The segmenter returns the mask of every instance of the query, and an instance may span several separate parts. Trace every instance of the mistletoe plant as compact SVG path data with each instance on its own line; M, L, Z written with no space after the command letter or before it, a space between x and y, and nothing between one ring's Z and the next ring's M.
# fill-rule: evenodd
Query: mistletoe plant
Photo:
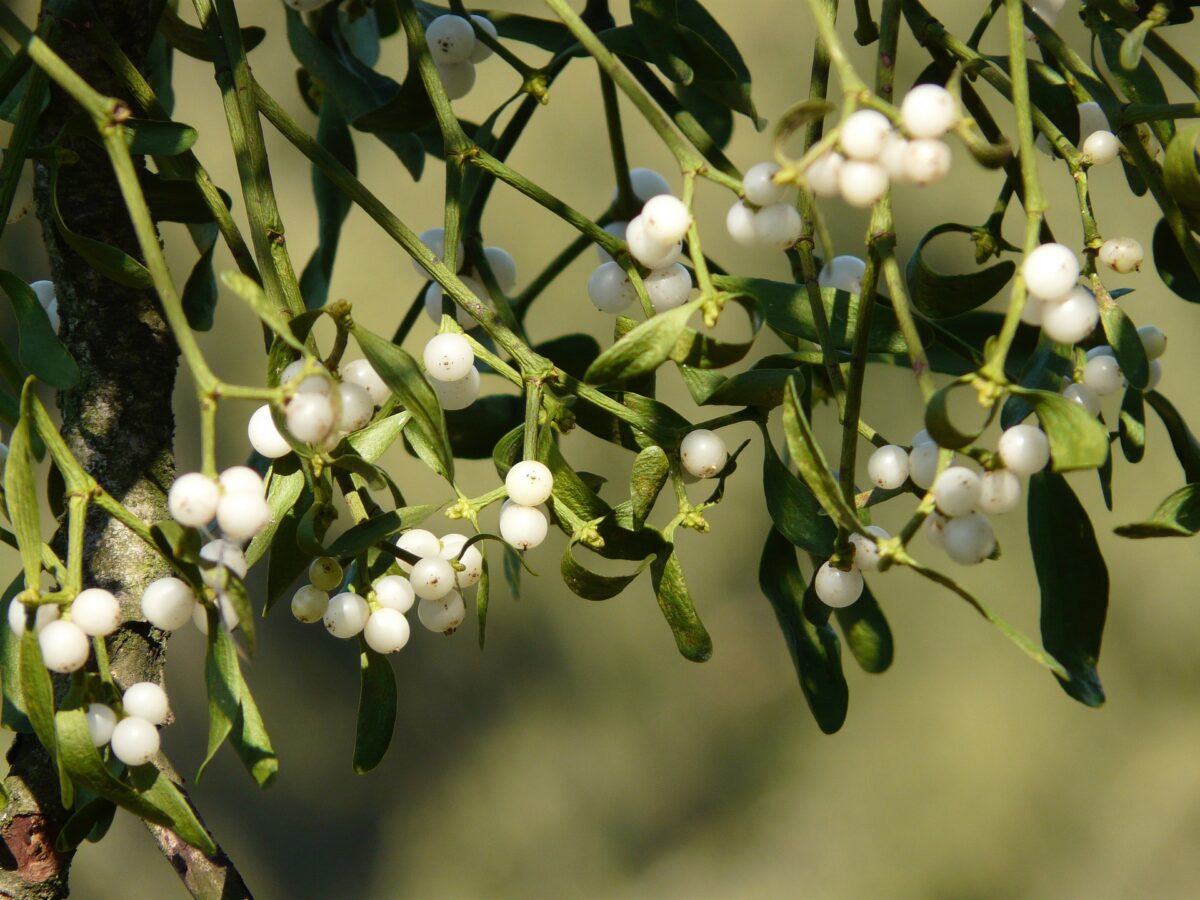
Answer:
M0 172L1 222L26 210L34 181L56 280L33 283L0 271L19 326L19 356L0 355L0 414L11 426L2 502L23 567L4 594L3 724L16 732L5 829L27 817L17 876L55 897L75 846L102 837L118 806L146 820L197 896L241 896L246 887L201 823L158 741L171 709L160 683L165 634L194 624L207 635L208 761L227 742L263 787L279 766L238 657L253 656L259 619L288 597L293 615L353 644L363 682L353 766L365 773L387 752L397 709L390 661L410 641L409 611L431 632L453 634L473 606L481 648L496 566L513 587L553 525L568 538L559 566L565 588L587 600L609 600L647 577L680 654L704 662L713 650L675 549L729 494L760 497L721 433L739 422L758 426L763 449L762 494L771 520L758 571L816 722L825 733L841 727L849 704L839 644L871 673L889 667L893 637L875 593L902 566L960 596L1085 705L1104 702L1097 668L1109 581L1088 514L1062 473L1094 469L1111 509L1115 456L1142 461L1147 403L1166 425L1185 480L1147 520L1118 530L1129 538L1189 535L1200 529L1200 447L1173 405L1156 391L1167 337L1152 324L1134 325L1104 275L1140 269L1144 250L1134 237L1105 234L1092 209L1090 171L1120 161L1131 193L1160 208L1153 262L1168 291L1200 302L1200 131L1176 123L1200 113L1200 71L1163 35L1192 17L1194 3L1093 0L1072 4L1092 40L1076 49L1052 27L1064 2L990 0L969 36L952 35L919 0L855 2L857 42L879 48L869 80L852 66L836 28L836 0L807 0L815 32L810 92L776 121L767 159L741 172L724 153L737 115L761 128L746 64L729 34L697 0L633 0L621 25L605 1L546 0L549 18L398 0L286 0L286 29L300 94L318 121L313 135L261 87L249 62L264 30L240 25L233 0L193 0L197 27L171 4L49 0L34 26L1 7L0 111L13 125ZM167 404L164 451L121 479L83 432L103 407L95 375L106 350L86 319L102 291L123 299L108 312L154 334L168 394L176 349L192 375L200 417L200 471L173 476ZM505 162L563 70L594 63L616 184L608 208L587 215ZM366 212L428 281L389 336L370 332L329 285L343 222L353 205ZM1024 497L1041 599L1041 642L1023 635L925 556L941 550L954 565L1001 564L989 517L1015 511ZM997 194L978 224L944 223L918 239L907 261L897 255L892 193L935 192L953 158L948 141L960 142ZM196 130L172 119L172 54L212 62L241 184L220 189L193 152ZM509 250L486 243L480 222L496 189L513 189L579 234L523 287ZM418 234L357 178L355 143L380 139L414 180L435 164L446 185L442 227ZM274 128L311 163L320 242L297 277L275 196L263 128ZM194 335L211 327L221 285L256 313L265 334L262 384L231 384L213 371ZM582 334L536 335L527 313L589 247L601 257L587 283L565 285L589 314L614 316L607 347ZM697 190L729 192L728 237L787 254L792 281L730 273L701 243L722 226L692 215ZM910 369L923 399L925 429L913 437L883 435L861 416L867 374L889 366ZM617 96L622 93L678 164L670 176L628 165ZM443 504L413 505L379 459L400 441L446 486ZM569 462L580 431L629 454L629 484L606 483ZM216 431L218 406L250 402L247 464L218 469ZM452 106L482 77L517 83L511 96L480 123L459 119ZM1039 170L1073 182L1080 221L1050 230ZM198 257L186 278L168 269L156 224L186 222ZM870 210L862 249L838 254L825 223L845 206ZM927 245L949 233L971 238L976 259L949 275L927 261ZM496 487L471 497L455 482L456 459L493 459ZM677 411L654 397L662 368L678 372L696 407ZM894 67L906 26L905 51L929 58L916 84L896 97ZM81 211L80 183L108 197L115 237ZM889 502L911 511L897 535L871 524L873 508ZM380 43L406 41L407 72L384 72ZM712 331L733 306L751 333L735 342ZM439 331L421 350L405 346L423 310ZM95 561L116 544L143 563L101 570ZM820 417L840 423L840 446L821 446L812 425ZM1166 69L1199 99L1172 103L1159 75ZM1024 212L1023 235L1005 235L1001 224L1014 201ZM60 390L61 425L39 398L38 382ZM989 28L1007 35L1006 56L978 50ZM254 565L266 567L265 595L253 598L245 580ZM627 562L626 574L597 574L594 557ZM224 244L238 270L214 273L215 249ZM160 426L150 418L126 424L140 440ZM333 343L320 347L313 326L331 321ZM49 540L39 510L48 502L58 530ZM457 534L431 524L437 515L461 522ZM960 396L983 411L964 425ZM998 418L1003 433L991 447L984 432ZM230 212L242 203L248 237ZM500 506L495 534L481 520ZM485 390L507 380L520 395Z

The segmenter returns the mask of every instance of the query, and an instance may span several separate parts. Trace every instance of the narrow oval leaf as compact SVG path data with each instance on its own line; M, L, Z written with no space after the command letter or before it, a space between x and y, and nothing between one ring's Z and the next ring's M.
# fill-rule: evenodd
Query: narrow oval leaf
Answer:
M51 216L56 228L66 243L94 269L109 279L123 286L139 289L149 289L153 287L153 280L148 269L140 262L116 247L76 233L67 226L60 213L57 201L57 169L53 169L51 179Z
M32 452L31 417L30 406L34 384L33 378L26 381L21 398L21 415L11 435L8 457L4 469L5 505L19 548L27 586L36 590L40 583L42 544L38 497Z
M364 774L377 766L386 754L393 735L397 708L397 693L394 673L388 659L370 648L360 639L360 693L353 758L354 772Z
M670 357L686 327L688 320L698 307L699 299L653 317L635 328L603 352L588 368L584 380L598 385L631 379L652 372Z
M1200 443L1192 433L1178 410L1162 394L1152 391L1145 394L1144 398L1159 416L1167 430L1175 453L1183 469L1186 481L1190 483L1200 481Z
M863 592L856 602L847 607L834 609L834 614L839 624L845 641L853 656L864 671L875 674L884 672L891 666L894 654L894 643L890 627L878 603L872 594L868 585L864 585Z
M792 381L786 394L783 409L784 430L789 451L803 479L834 524L851 532L861 530L856 513L848 504L837 479L833 474L813 433L800 401L797 382Z
M1115 528L1115 533L1126 538L1189 537L1200 531L1200 483L1186 485L1174 492L1164 500L1147 520Z
M201 29L182 20L175 9L168 4L164 6L159 22L159 33L165 37L170 46L187 56L203 61L213 62L213 54L207 37ZM262 28L254 26L241 29L241 42L245 51L249 52L259 45L266 36L266 31Z
M193 147L199 136L197 131L190 126L176 122L134 118L126 120L123 124L130 153L135 156L169 157L181 154Z
M603 575L593 572L577 561L574 556L574 548L577 542L571 541L565 549L560 565L560 571L565 585L578 596L586 600L601 601L610 599L620 594L650 566L656 557L652 556L642 561L632 573L625 575Z
M814 554L825 556L831 555L836 535L836 527L831 519L826 515L810 488L785 466L769 439L764 435L763 487L767 508L776 529L792 543Z
M1170 290L1183 299L1195 303L1200 302L1200 279L1194 271L1169 224L1164 217L1155 228L1152 243L1152 252L1156 268L1162 281ZM1195 250L1200 251L1200 244L1190 232L1188 238Z
M962 314L983 305L999 293L1011 279L1015 271L1015 263L1005 260L981 270L958 274L948 274L936 270L925 257L926 245L936 237L950 233L974 234L976 229L965 225L946 223L932 229L921 238L908 261L906 269L906 281L914 304L921 313L930 318L944 318Z
M672 545L666 544L662 554L656 557L650 567L652 581L660 609L673 634L680 653L687 659L694 662L705 662L712 656L712 641L696 611L679 562Z
M1137 333L1136 327L1113 297L1104 291L1099 291L1095 294L1100 310L1102 325L1107 339L1120 365L1122 373L1130 384L1138 388L1145 388L1149 378L1149 365L1142 342Z
M1104 464L1109 452L1109 441L1107 429L1078 404L1070 401L1055 393L1010 386L1011 392L1029 400L1048 438L1054 470L1060 472L1077 469L1098 468Z
M1105 697L1096 669L1107 611L1109 584L1108 572L1087 513L1063 477L1053 472L1040 472L1031 477L1029 485L1028 526L1031 547L1041 593L1041 631L1044 648L1067 669L1070 679L1058 681L1068 695L1089 706L1101 706Z
M206 766L221 741L214 743L212 730L214 711L218 718L218 731L225 731L226 738L260 788L269 785L278 772L278 760L256 705L242 675L232 638L224 628L216 627L210 616L210 638L208 655L206 659L206 679L209 691L210 711L210 740Z
M950 419L949 403L953 391L974 390L971 376L965 376L936 391L929 401L925 415L925 426L931 437L942 447L955 450L965 447L974 442L990 424L997 412L997 408L994 404L986 411L986 415L976 429L968 432L960 431Z
M1145 418L1144 397L1141 391L1131 388L1125 391L1119 415L1119 433L1122 450L1126 459L1132 463L1139 463L1145 455Z
M36 294L28 284L8 271L0 270L0 287L7 295L12 305L18 328L18 358L25 368L43 382L63 390L73 387L78 381L79 371L75 361L54 330L45 310L38 301Z
M661 447L651 446L641 451L635 459L630 476L631 506L632 523L635 530L641 528L650 512L669 475L670 465L667 455Z

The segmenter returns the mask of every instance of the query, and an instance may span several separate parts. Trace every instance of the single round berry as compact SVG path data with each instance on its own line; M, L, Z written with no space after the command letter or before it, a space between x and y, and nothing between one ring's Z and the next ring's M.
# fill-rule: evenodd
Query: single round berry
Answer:
M877 541L890 538L890 534L880 526L870 525L864 529L872 537L867 537L856 533L849 536L849 541L855 547L854 566L861 571L878 571L880 564L880 557Z
M313 586L326 591L333 590L340 586L344 577L343 568L335 558L326 556L313 559L308 568L308 577Z
M754 217L754 226L757 243L777 249L786 250L794 246L803 233L803 223L799 212L790 203L777 203L761 208Z
M395 610L401 614L408 613L415 601L415 593L408 579L395 575L386 575L376 580L372 586L378 603L383 607Z
M122 704L126 715L140 718L154 725L163 725L169 716L169 704L166 692L160 685L147 681L133 684L123 693Z
M952 161L951 150L945 142L936 138L922 138L909 141L905 150L904 164L907 181L920 186L928 186L944 178L950 170Z
M426 43L435 62L439 64L463 63L470 59L476 43L475 32L469 21L462 16L446 14L438 16L426 28L425 33Z
M160 746L160 736L154 725L143 719L136 717L128 717L117 722L110 739L110 745L114 756L121 762L128 766L138 766L148 763L158 751Z
M1083 162L1090 165L1105 165L1116 159L1119 154L1121 147L1120 141L1112 132L1105 130L1098 130L1087 136L1083 141L1081 146Z
M661 313L680 306L687 301L692 289L692 282L690 272L681 263L675 263L668 267L653 271L645 277L644 282L647 294L655 311Z
M931 489L938 509L942 514L952 517L964 515L972 511L977 505L980 494L980 477L974 470L961 466L951 466L944 470L936 479Z
M270 520L271 514L270 508L264 496L248 493L234 493L221 497L217 511L217 522L224 535L234 541L240 542L250 539L260 532Z
M359 430L370 422L374 413L374 402L366 389L356 384L344 382L337 385L337 391L339 412L336 431L348 434Z
M1021 272L1028 290L1031 294L1044 301L1055 302L1065 299L1075 288L1080 274L1080 264L1074 251L1061 243L1047 243L1039 246L1026 256L1021 266Z
M743 191L747 201L756 206L766 206L783 202L787 199L788 187L775 182L774 177L781 169L775 162L765 161L750 167L743 176Z
M830 197L837 196L840 192L840 172L845 160L840 154L833 151L829 151L813 161L805 171L804 176L812 193L818 197Z
M932 487L936 474L940 449L936 443L931 441L914 445L909 455L909 476L914 484L922 490L928 490Z
M1021 498L1022 492L1020 478L1008 469L998 469L984 473L981 480L978 508L980 512L990 515L1007 513L1016 508Z
M369 647L379 653L385 654L398 652L406 645L410 637L410 626L404 615L396 610L384 607L376 610L370 614L364 629L364 638Z
M593 271L588 281L587 290L590 301L599 311L610 314L618 314L626 309L636 298L636 291L624 269L613 260L603 263Z
M395 541L397 548L406 552L420 559L439 555L441 550L441 543L438 537L431 532L423 529L414 529L403 532ZM408 573L412 571L413 564L401 559L397 559L398 564L402 571Z
M1115 357L1115 350L1109 345L1106 344L1102 345L1098 345L1088 350L1085 355L1087 361L1103 356L1111 357Z
M1046 308L1050 305L1031 295L1027 295L1021 311L1020 318L1021 322L1036 327L1040 328L1043 323Z
M410 582L417 597L424 599L440 599L453 589L456 581L454 570L447 561L438 555L423 558L414 565L409 576Z
M755 225L756 217L756 212L743 201L739 200L730 207L726 217L726 230L735 243L744 246L753 246L759 241Z
M1071 383L1066 386L1062 392L1064 398L1081 406L1093 417L1098 416L1101 410L1101 405L1099 397L1091 388L1081 383Z
M934 510L925 520L922 527L923 534L928 542L934 547L940 549L944 548L945 542L945 528L949 519Z
M656 170L637 166L629 171L631 187L635 198L644 203L654 197L659 195L671 193L670 183ZM612 199L616 201L618 193L615 187L612 194Z
M861 597L864 586L863 577L857 569L846 571L837 568L826 562L818 569L814 581L814 590L819 600L828 606L835 608L842 608L850 606Z
M697 478L711 478L717 475L725 468L728 458L728 452L724 440L716 433L707 429L697 429L688 433L683 439L680 445L680 456L683 467L688 473Z
M440 263L445 257L445 232L443 227L435 227L420 233L419 239ZM457 244L457 268L461 269L465 261L465 249L461 241ZM426 270L413 258L412 264L415 271L422 277L428 277Z
M469 62L477 64L486 60L494 53L492 49L475 35L475 43L469 58ZM471 14L470 18L480 30L484 32L493 39L498 39L498 32L495 25L486 17L478 14Z
M926 444L937 444L934 439L926 429L922 429L914 434L910 442L910 446L914 448Z
M987 517L977 511L969 514L951 519L945 523L943 549L953 561L962 565L974 565L982 562L991 555L995 548L995 539L992 527Z
M248 422L247 435L252 448L261 455L269 459L281 458L292 452L292 448L276 426L272 417L270 405L262 405L255 411Z
M646 235L649 239L664 245L669 245L682 240L685 236L692 221L691 212L681 200L669 194L660 194L650 198L643 207L640 217L643 221Z
M1139 270L1144 259L1144 251L1142 245L1135 239L1131 237L1120 237L1107 240L1103 243L1098 252L1098 257L1100 261L1118 273L1125 274Z
M324 624L328 632L335 637L342 639L352 638L362 632L370 614L369 606L364 598L352 592L344 592L336 595L330 599L323 617Z
M333 404L328 397L318 393L305 392L294 395L287 405L285 415L287 429L295 439L303 443L318 444L333 432L337 421L337 416Z
M44 665L51 671L59 673L68 673L76 671L86 664L90 651L90 641L84 631L73 622L60 619L49 623L39 631L38 639Z
M391 396L391 391L366 359L358 359L345 364L341 368L342 379L344 383L355 384L366 390L375 406L383 406Z
M265 492L265 484L261 476L254 470L246 466L234 466L226 469L219 476L218 482L225 495L236 494L247 494L261 498Z
M228 632L236 629L240 623L240 619L231 599L227 593L220 593L217 598L216 604L219 614L221 624ZM193 610L192 619L194 625L204 635L208 635L208 607L201 603L197 602Z
M107 636L117 630L121 623L121 614L119 602L111 592L100 588L90 588L79 593L71 605L71 620L89 636Z
M196 603L196 596L190 586L180 579L173 577L164 577L151 582L142 594L141 603L142 612L150 624L165 631L174 631L185 625L192 616Z
M862 280L866 267L865 261L855 256L845 255L835 257L824 265L818 275L818 285L823 288L831 288L844 291L853 294L860 294L862 287Z
M474 365L475 355L469 342L463 335L456 333L442 333L431 338L424 348L423 359L430 376L436 380L446 382L459 380L467 376Z
M867 208L878 202L887 192L889 185L889 178L886 169L875 163L848 159L840 168L838 176L839 191L846 204L859 208Z
M435 66L448 99L457 100L466 96L474 86L476 78L476 72L474 64L468 61L451 64L439 64Z
M1161 360L1150 360L1149 367L1149 373L1146 387L1142 391L1147 392L1155 390L1161 381L1163 373L1163 369Z
M515 260L505 249L495 246L484 247L483 254L499 288L506 293L511 292L517 283L517 270Z
M418 607L418 619L425 628L433 632L447 634L451 633L459 627L465 618L466 612L462 596L458 591L452 591L440 600L422 599Z
M528 550L539 546L546 538L548 531L548 521L544 512L537 507L530 507L512 503L502 509L499 521L499 528L501 536L509 545L519 550Z
M220 498L220 488L215 480L201 473L195 472L177 477L171 486L168 496L168 509L173 519L183 526L202 527L208 524L215 516Z
M535 460L525 460L512 465L506 476L505 483L508 494L514 503L525 506L536 506L549 500L553 487L553 477L551 471L545 464Z
M909 476L909 455L905 449L897 445L886 445L875 450L868 461L867 468L869 478L877 487L887 490L893 490L902 486Z
M939 138L952 128L958 119L958 105L952 94L942 86L934 84L921 84L916 86L906 94L902 102L900 111L903 128L911 136L917 138Z
M1137 332L1143 346L1146 355L1149 360L1156 360L1164 354L1167 348L1167 338L1162 329L1154 325L1144 325L1137 328Z
M1045 468L1050 459L1050 449L1048 440L1044 432L1034 425L1019 424L1006 429L1000 436L997 447L998 455L1005 468L1020 476L1031 475Z
M477 369L471 368L465 378L450 382L431 380L431 384L442 408L448 411L462 410L470 406L477 399L480 389L480 376Z
M1118 361L1112 355L1098 355L1088 360L1083 367L1082 382L1100 396L1108 396L1124 390L1126 382Z
M881 113L875 110L864 109L854 112L842 122L839 138L839 146L843 154L851 160L872 161L878 158L892 129L890 121Z
M90 703L85 712L85 720L93 746L101 747L109 743L117 722L117 715L111 707L100 703Z
M629 221L626 231L626 240L630 253L637 262L649 269L654 270L664 268L678 261L682 251L682 242L665 243L651 237L646 227L644 218L640 215Z
M238 545L228 540L219 539L209 542L202 547L199 553L200 560L214 564L201 569L201 576L206 585L215 590L222 586L222 570L226 569L239 578L244 578L248 570L245 554Z
M478 583L482 577L483 565L483 556L478 546L474 544L463 550L467 540L467 535L452 533L441 537L441 557L449 561L456 561L464 567L461 571L457 570L455 581L457 589L464 590Z
M24 634L26 625L26 607L18 600L12 599L7 610L9 629L18 638ZM49 603L37 605L35 616L35 627L39 633L50 623L59 619L61 614L61 609L57 604Z
M310 624L322 619L328 608L330 597L327 591L319 588L309 583L299 588L293 596L291 602L291 611L294 617L299 621L306 624Z
M444 293L441 285L436 282L431 282L427 287L423 295L423 302L425 310L430 319L439 325L443 317ZM464 309L451 301L456 323L465 330L470 330L478 325L475 319ZM487 295L482 285L468 276L463 276L459 279L468 287L474 296L482 301Z
M604 231L618 240L624 242L626 239L626 233L628 225L628 221L615 221L604 226ZM612 261L612 257L606 249L598 243L595 247L598 259L601 264Z
M1099 308L1094 297L1087 289L1080 287L1071 291L1065 299L1060 302L1047 302L1043 311L1042 330L1045 335L1056 342L1067 344L1074 344L1091 334L1095 329L1099 321Z
M893 131L889 136L877 161L887 172L891 185L902 184L909 182L909 174L905 158L909 143L905 138L898 133Z

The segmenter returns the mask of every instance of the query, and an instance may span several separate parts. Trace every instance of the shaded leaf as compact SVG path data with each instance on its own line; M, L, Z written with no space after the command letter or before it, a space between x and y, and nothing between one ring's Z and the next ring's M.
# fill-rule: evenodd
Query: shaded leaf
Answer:
M672 544L666 544L663 553L654 559L650 567L652 581L660 609L671 630L680 653L687 659L694 662L708 661L712 653L712 641L696 611L680 565Z
M1014 385L1010 387L1011 392L1029 400L1048 438L1054 470L1059 472L1088 468L1097 468L1103 465L1108 454L1109 442L1107 429L1080 405L1052 392L1026 389Z
M1190 537L1200 530L1200 483L1193 483L1176 490L1161 503L1147 520L1115 528L1115 533L1123 537L1134 538L1171 537L1177 536Z
M894 643L890 627L878 603L872 594L869 585L864 585L863 591L858 600L849 606L833 610L847 646L863 670L870 673L881 673L890 667L894 654Z
M354 771L361 775L375 768L383 759L391 742L397 712L397 693L394 673L387 658L366 645L365 640L360 640L360 693L353 758Z
M925 257L926 246L936 237L949 233L974 234L976 230L969 226L947 223L933 228L921 238L909 259L906 269L906 280L913 303L923 315L934 319L956 316L981 306L998 294L1011 279L1016 269L1014 262L1005 260L983 269L963 274L946 274L935 269Z

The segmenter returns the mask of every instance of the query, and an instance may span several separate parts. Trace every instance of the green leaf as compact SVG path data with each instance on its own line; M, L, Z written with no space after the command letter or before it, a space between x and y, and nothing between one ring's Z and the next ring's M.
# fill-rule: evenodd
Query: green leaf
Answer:
M866 672L876 674L886 671L892 663L894 654L894 643L890 627L878 603L872 594L868 585L864 585L863 591L858 600L849 606L833 610L847 645L860 666Z
M675 94L686 113L692 116L711 142L711 147L721 150L725 149L732 138L734 123L732 110L724 103L714 98L703 85L695 83L688 85L676 85ZM702 153L707 148L701 147Z
M19 346L18 357L22 365L40 380L54 387L64 390L71 388L78 382L79 370L73 358L54 330L45 310L28 284L10 272L0 269L0 288L8 295L17 321Z
M859 531L861 527L855 511L848 505L838 481L834 476L814 435L802 407L797 389L797 383L792 382L786 395L783 407L783 420L788 449L804 481L835 524L852 532Z
M498 394L479 398L466 409L446 412L446 422L451 447L455 457L461 459L486 459L491 457L492 450L498 440L522 422L524 417L524 403L521 397L507 394Z
M40 583L42 543L38 498L32 450L32 432L30 404L33 397L34 381L29 379L22 390L21 401L21 415L11 435L8 456L4 468L5 505L19 548L27 586L36 591Z
M1137 388L1145 388L1149 378L1149 365L1142 342L1137 333L1136 327L1113 297L1102 291L1095 296L1100 308L1101 320L1106 337L1120 365L1122 373L1130 384Z
M484 555L481 576L476 588L475 602L478 625L478 641L480 650L484 650L487 618L490 594L490 579L487 555ZM506 544L504 549L509 550L513 549Z
M679 562L672 545L668 543L664 548L662 555L656 556L650 566L651 577L659 607L673 634L680 653L687 659L694 662L705 662L712 656L712 641L696 611Z
M1011 392L1027 399L1031 403L1048 438L1054 471L1061 472L1077 469L1098 468L1104 464L1110 448L1107 428L1079 405L1053 392L1022 388L1014 385L1009 388Z
M1119 415L1119 433L1122 450L1126 459L1132 463L1140 463L1145 451L1145 419L1144 398L1142 392L1129 387L1125 392Z
M55 841L55 847L58 852L63 853L76 849L97 828L106 827L113 817L116 807L110 800L89 794L86 799L80 796L76 805L68 819L63 825ZM84 790L77 792L82 795Z
M934 319L956 316L981 306L997 295L1011 279L1015 271L1015 263L1006 260L980 270L959 274L946 274L935 269L925 257L925 250L930 241L943 234L956 233L974 235L977 229L964 225L947 223L934 227L921 238L909 259L906 269L906 280L914 305L923 315Z
M590 365L600 355L600 345L593 336L585 334L567 334L534 346L535 352L547 358L559 368L576 378L582 378Z
M358 554L405 529L413 527L441 508L445 504L425 504L408 507L377 515L358 524L347 530L328 547L327 554L340 558L350 557Z
M1200 531L1200 483L1193 483L1176 490L1159 505L1149 518L1141 522L1120 526L1115 529L1115 533L1123 537L1139 539L1162 537L1189 537Z
M723 69L709 70L710 56L702 66L700 56L690 54L689 58L696 70L696 85L714 100L748 117L760 131L766 122L759 119L752 97L752 85L751 74L734 41L698 0L678 0L678 21L695 36L687 35L684 39L692 53L696 50L695 38L700 38L733 73L733 78L713 78L714 75L723 75Z
M1200 302L1200 279L1192 268L1170 226L1165 219L1161 219L1155 229L1152 242L1152 252L1156 268L1163 283L1174 293L1185 300L1195 303ZM1188 238L1194 249L1200 249L1200 245L1189 231ZM1196 213L1200 216L1200 206Z
M354 772L361 775L375 768L383 759L391 742L397 711L397 693L394 673L387 657L372 650L360 639L360 672L361 682L353 761Z
M1041 472L1032 476L1029 483L1028 526L1035 567L1041 591L1041 630L1044 647L1069 671L1069 680L1060 680L1061 687L1072 697L1089 706L1100 706L1105 698L1096 667L1098 661L1108 602L1109 581L1107 569L1086 512L1063 477L1052 472Z
M182 20L175 9L168 4L164 6L158 27L160 32L172 47L185 55L201 61L213 62L214 60L208 38L202 30ZM241 29L241 42L247 53L259 45L266 36L266 31L262 28L253 26Z
M297 461L286 457L275 461L269 474L266 498L271 515L266 525L252 540L245 553L247 565L251 567L262 558L273 544L281 524L290 511L295 508L304 490L305 484L305 476Z
M189 326L196 331L210 331L213 325L219 292L213 268L213 260L217 244L215 227L213 227L196 263L193 267L185 284L181 300Z
M232 638L224 628L215 625L210 615L209 643L205 671L209 697L210 729L207 754L197 778L202 774L222 742L227 739L249 773L260 787L267 787L278 773L278 761L259 713L241 672Z
M29 618L27 615L27 628L20 638L19 677L26 712L34 732L53 760L58 758L55 724L54 690L50 674L42 660L37 629L29 626ZM64 795L64 805L69 805L71 799ZM70 784L64 784L64 788L70 789Z
M1145 394L1144 398L1159 416L1167 430L1175 453L1183 469L1186 481L1190 483L1200 481L1200 444L1190 430L1179 411L1161 394L1152 391Z
M651 556L642 561L632 573L625 575L602 575L589 570L575 559L573 552L577 542L571 541L565 549L560 564L561 575L564 583L574 594L586 600L599 601L610 599L625 590L657 557Z
M631 514L634 529L641 529L670 473L670 463L666 453L661 447L654 445L641 450L633 464L630 477L630 488L632 505Z
M631 379L652 372L668 359L686 328L688 320L700 305L699 298L680 307L655 316L639 325L603 352L587 369L585 380L598 385Z
M25 703L21 689L20 666L20 637L12 632L6 616L0 618L0 685L3 691L2 725L14 733L33 733L33 728L25 712ZM24 575L19 573L9 584L0 599L0 604L6 612L15 596L24 588Z
M1200 145L1200 125L1192 124L1178 131L1167 146L1163 166L1163 178L1167 191L1195 224L1195 219L1200 210L1200 167L1198 163L1197 150ZM1158 229L1156 229L1155 241L1156 249L1155 256L1161 275L1164 267L1158 261ZM1189 295L1175 291L1185 298L1196 302L1197 295ZM1171 285L1164 274L1164 281Z
M449 442L444 415L436 395L411 356L401 348L355 324L352 328L352 333L369 362L382 379L395 394L412 417L409 428L415 431L432 449L451 479L454 471L453 457Z
M184 153L193 147L199 136L198 132L190 126L178 122L131 118L126 120L122 125L126 132L126 139L131 156L171 157Z
M768 511L776 529L792 543L818 555L827 556L832 553L836 530L834 523L823 511L809 487L789 470L779 457L768 435L764 434L763 490Z
M137 289L149 289L153 287L153 280L148 269L144 265L116 247L81 235L71 230L62 218L57 201L57 190L58 174L57 167L51 167L51 217L58 232L71 249L102 275L120 285Z
M735 342L715 339L686 326L670 353L670 358L679 364L702 369L722 368L743 359L751 348L765 320L758 299L748 296L733 296L728 300L744 307L751 324L751 335L748 340Z
M217 848L178 789L162 772L150 768L152 778L148 787L138 790L117 780L107 769L96 748L92 745L83 709L59 711L55 718L62 756L68 771L75 782L145 820L170 828L184 841L212 856L217 853Z
M684 58L685 50L677 32L679 27L677 5L675 0L630 0L630 12L633 26L643 46L653 62L663 74L674 81L687 84L694 80L695 74Z
M372 491L382 491L387 489L390 480L386 472L376 465L353 454L345 454L332 459L330 465L334 468L356 475L362 479Z
M363 458L372 462L376 461L392 446L402 433L404 428L411 419L411 415L405 411L376 420L358 431L347 437L346 442Z
M997 409L994 404L986 410L986 416L970 431L961 431L950 419L950 398L955 391L974 390L974 376L965 376L936 391L928 402L925 414L925 426L931 437L942 447L955 450L968 446L976 440L988 426L995 416Z
M267 576L267 595L262 614L266 615L282 595L304 571L312 557L299 547L298 531L303 511L312 506L312 494L305 489L299 499L278 523L270 548Z
M249 277L238 271L228 270L220 274L222 283L248 304L256 315L272 332L277 338L299 353L304 354L304 344L293 335L289 317L272 303L260 285Z
M804 696L819 727L826 734L833 734L843 726L848 708L848 688L841 665L840 643L835 632L828 624L815 625L803 613L803 600L808 587L800 571L794 548L779 531L772 529L767 536L760 562L758 578L761 589L771 604L791 655Z

